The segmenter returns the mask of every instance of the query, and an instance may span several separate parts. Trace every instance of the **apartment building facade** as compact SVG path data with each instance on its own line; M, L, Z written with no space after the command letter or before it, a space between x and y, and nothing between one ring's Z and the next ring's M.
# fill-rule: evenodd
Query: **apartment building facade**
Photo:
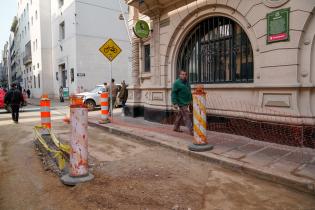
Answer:
M18 9L16 19L13 23L13 28L9 43L10 82L20 84L23 89L31 89L32 97L39 98L43 94L47 94L51 97L58 97L60 86L69 88L70 94L86 91L92 89L97 85L110 81L110 67L109 63L99 51L100 46L111 37L121 48L122 52L115 60L112 64L113 77L119 84L123 79L128 83L131 77L131 68L129 64L130 50L130 41L124 17L128 16L128 8L126 4L121 1L111 0L106 1L88 0L76 1L78 0L18 0Z
M51 2L52 44L53 48L52 53L52 61L54 88L55 95L58 95L60 87L68 87L70 94L87 91L92 89L97 85L110 82L110 65L107 59L100 53L99 48L110 38L114 40L122 49L122 53L113 61L112 66L113 77L119 84L123 79L128 83L131 77L131 68L129 64L130 51L131 45L128 36L127 28L123 18L128 16L128 8L126 4L116 0L108 0L104 1L96 0L57 0Z
M193 0L186 1L182 0L171 1L162 0L130 0L126 1L131 7L129 21L131 29L140 20L146 21L150 27L150 35L146 38L140 38L133 36L132 50L133 54L132 71L133 78L126 110L126 115L137 116L143 116L148 120L169 123L173 122L175 113L172 108L171 95L172 85L181 69L187 70L193 89L198 85L203 85L207 94L207 113L208 129L242 135L261 140L297 146L315 147L315 39L315 23L314 12L315 2L311 0Z
M2 87L8 88L9 84L8 79L9 66L8 65L9 61L8 63L9 48L8 50L9 44L10 43L6 42L3 48L2 53L1 64L2 62L2 72L0 76L0 82Z
M50 33L51 35L50 18L50 1L30 0L17 0L18 8L16 19L17 23L15 28L12 33L10 44L10 50L11 58L10 56L11 69L10 71L12 83L20 84L23 89L30 89L32 97L39 98L44 93L52 95L53 93L52 84L51 61L51 40Z

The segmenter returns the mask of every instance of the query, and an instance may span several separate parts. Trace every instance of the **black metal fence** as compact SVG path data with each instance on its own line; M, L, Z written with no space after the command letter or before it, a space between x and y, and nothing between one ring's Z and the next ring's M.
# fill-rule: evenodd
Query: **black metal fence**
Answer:
M177 62L177 71L182 70L186 70L188 73L190 83L194 84L199 83L235 83L239 82L242 83L253 82L253 53L251 44L244 30L235 22L227 17L218 16L216 17L212 17L202 21L189 32L181 47Z

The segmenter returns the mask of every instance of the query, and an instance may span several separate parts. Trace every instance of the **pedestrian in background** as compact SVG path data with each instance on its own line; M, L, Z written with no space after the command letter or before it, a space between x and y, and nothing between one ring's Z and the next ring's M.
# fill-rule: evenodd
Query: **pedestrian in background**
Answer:
M173 130L177 132L181 132L180 127L182 121L183 119L185 124L189 130L190 134L193 135L193 130L192 119L190 115L189 108L192 103L192 99L191 88L189 83L187 79L187 72L183 70L181 70L179 76L179 78L174 82L171 95L172 103L177 111Z
M18 90L22 93L22 88L20 84L17 85Z
M110 89L111 87L110 92L111 90L112 99L110 99L111 101L111 106L114 108L115 107L116 99L118 91L117 86L115 84L115 79L113 79L111 80Z
M122 109L122 114L124 117L125 110L124 112L125 108L125 105L128 97L128 93L127 84L126 86L124 79L121 84L121 89L118 96L119 100L121 101L123 110Z
M31 92L29 88L28 88L26 92L28 97L29 98L30 98Z
M63 88L64 87L60 86L59 91L60 102L64 102L64 93Z
M104 83L104 89L105 87L104 92L108 92L108 87L109 89L107 82Z
M11 107L12 116L12 120L16 123L18 123L19 115L19 113L20 105L24 103L24 99L22 94L20 90L18 89L16 84L13 83L11 86L12 87L7 93L5 96L5 100L4 101L6 105Z

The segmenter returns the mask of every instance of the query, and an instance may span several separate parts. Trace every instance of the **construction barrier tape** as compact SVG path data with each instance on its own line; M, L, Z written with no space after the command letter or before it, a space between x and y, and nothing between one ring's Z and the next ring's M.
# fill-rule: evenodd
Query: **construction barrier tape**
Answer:
M41 129L46 129L42 126L35 126L34 128L35 136L36 136L38 140L46 150L52 153L54 153L54 158L56 158L58 163L58 166L60 170L64 169L66 161L65 157L64 156L64 152L68 154L70 154L70 146L65 144L61 144L59 140L56 137L50 130L51 129L47 129L49 132L54 143L61 151L59 151L49 148L49 147L46 142L43 138L39 131Z

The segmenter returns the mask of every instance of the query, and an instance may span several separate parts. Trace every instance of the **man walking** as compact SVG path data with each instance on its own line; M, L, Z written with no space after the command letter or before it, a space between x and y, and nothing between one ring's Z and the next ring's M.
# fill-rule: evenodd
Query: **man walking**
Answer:
M180 127L182 121L183 119L185 124L189 130L190 134L193 135L193 131L192 120L190 116L189 109L189 107L192 103L192 99L191 88L189 83L187 79L187 72L181 69L180 73L179 78L174 82L171 95L172 101L172 103L177 111L178 111L176 117L173 130L177 132L181 132Z
M12 120L16 123L18 123L19 115L19 110L20 106L24 101L23 95L22 94L17 87L16 84L12 84L11 87L12 87L5 96L5 104L6 104L11 107L12 115Z
M64 102L64 93L63 88L61 85L59 89L59 94L60 102Z
M127 86L125 82L125 80L123 80L121 84L121 89L118 96L122 104L123 111L122 112L122 116L124 116L125 105L128 97L128 91Z
M28 88L26 92L28 97L29 98L30 98L31 92L29 88Z

